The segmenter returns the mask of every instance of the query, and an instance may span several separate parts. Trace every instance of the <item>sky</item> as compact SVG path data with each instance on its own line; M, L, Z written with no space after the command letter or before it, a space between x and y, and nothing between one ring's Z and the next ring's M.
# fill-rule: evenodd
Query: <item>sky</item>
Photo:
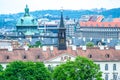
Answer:
M88 9L99 8L97 9L104 8L108 9L115 8L120 8L120 0L0 0L0 14L9 14L21 12L24 12L25 5L27 4L30 9L30 11L41 10L55 9L60 10L62 6L63 8L64 9L68 9L77 10L84 9Z

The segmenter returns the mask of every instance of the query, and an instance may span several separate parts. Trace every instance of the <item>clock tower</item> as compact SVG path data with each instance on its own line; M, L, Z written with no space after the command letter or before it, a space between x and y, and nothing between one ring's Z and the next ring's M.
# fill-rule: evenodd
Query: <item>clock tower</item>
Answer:
M66 29L64 25L63 14L62 10L61 12L60 24L58 32L58 50L66 50L67 49L66 44Z

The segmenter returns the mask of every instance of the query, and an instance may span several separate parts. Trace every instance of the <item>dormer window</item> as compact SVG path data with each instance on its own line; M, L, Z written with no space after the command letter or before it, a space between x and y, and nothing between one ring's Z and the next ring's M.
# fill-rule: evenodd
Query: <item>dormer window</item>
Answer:
M108 54L106 54L105 57L108 58L111 56Z
M40 59L40 55L38 55L37 54L36 59Z
M26 59L27 58L25 54L23 57L23 59Z
M11 58L7 55L6 57L5 55L5 59L9 59Z
M90 58L92 58L92 55L90 54L87 56Z

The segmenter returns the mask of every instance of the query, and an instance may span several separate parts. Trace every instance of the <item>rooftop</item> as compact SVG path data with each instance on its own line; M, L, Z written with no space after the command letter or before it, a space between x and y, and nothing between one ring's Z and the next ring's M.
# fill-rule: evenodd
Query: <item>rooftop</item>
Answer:
M76 56L81 56L89 58L95 61L120 61L120 50L116 50L115 48L110 48L100 49L97 47L84 49L80 47L68 47L67 50L58 50L57 47L51 47L53 48L45 46L41 48L33 48L25 49L21 48L17 49L13 49L12 51L8 51L7 49L0 49L0 62L11 62L16 60L29 61L44 61L55 58L55 57L65 54Z

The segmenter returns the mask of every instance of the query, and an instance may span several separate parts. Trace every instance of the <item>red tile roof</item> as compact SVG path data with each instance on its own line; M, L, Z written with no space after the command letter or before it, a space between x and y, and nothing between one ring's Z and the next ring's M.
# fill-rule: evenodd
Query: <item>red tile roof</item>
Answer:
M120 50L115 50L114 48L110 48L107 50L108 49L101 50L98 48L89 48L85 50L82 50L82 48L77 48L77 50L72 50L72 48L70 47L66 50L58 50L55 46L52 52L49 47L48 49L47 47L47 50L45 51L42 50L42 48L30 48L30 49L26 51L23 49L13 49L13 51L9 51L6 49L0 49L0 62L11 62L16 60L29 61L43 61L51 59L61 55L62 54L66 54L64 53L69 54L75 56L82 56L90 58L90 56L92 60L97 61L120 61ZM26 59L25 57L26 55Z
M113 22L120 22L120 18L115 18L114 17Z
M120 27L120 22L97 22L89 21L87 22L80 22L80 26L83 27Z

